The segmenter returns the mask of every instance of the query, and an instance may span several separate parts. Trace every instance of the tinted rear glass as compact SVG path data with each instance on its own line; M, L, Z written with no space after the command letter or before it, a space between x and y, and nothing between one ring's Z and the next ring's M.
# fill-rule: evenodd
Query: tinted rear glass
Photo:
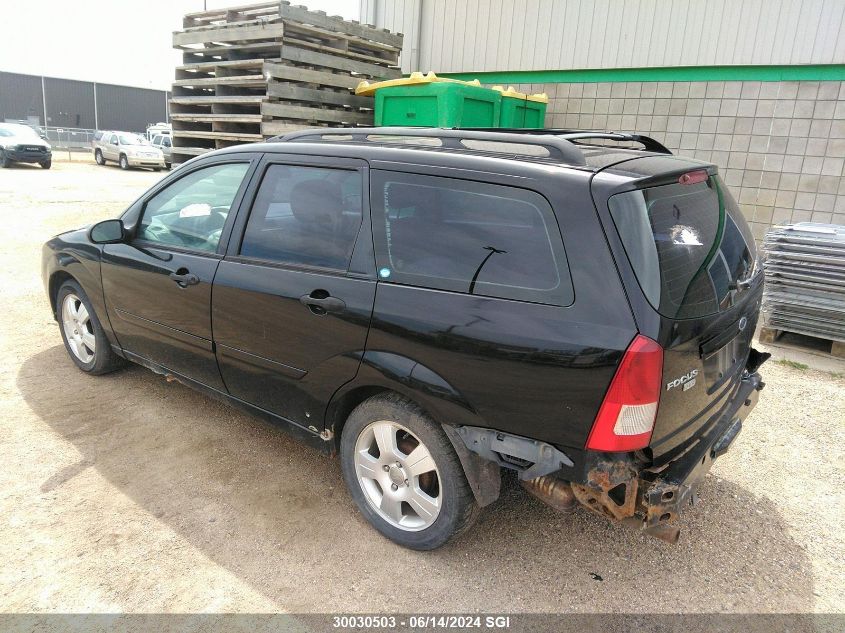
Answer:
M672 184L623 193L611 197L609 203L610 211L639 282L650 303L664 316L681 319L705 316L730 307L735 282L750 275L756 259L756 247L748 226L728 190L717 176L711 176L705 181L693 184Z
M485 296L566 306L572 304L573 296L560 231L549 203L538 193L506 186L425 175L373 171L373 226L380 278L383 282L404 284Z

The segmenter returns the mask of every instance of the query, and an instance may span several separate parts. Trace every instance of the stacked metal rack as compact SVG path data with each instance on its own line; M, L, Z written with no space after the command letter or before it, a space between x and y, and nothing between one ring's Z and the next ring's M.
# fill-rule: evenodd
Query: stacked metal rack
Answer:
M766 254L765 268L766 284L763 301L764 326L761 337L764 341L772 341L782 330L831 340L832 346L831 353L845 357L845 226L813 223L798 223L774 228L766 235L764 243Z
M171 102L171 120L173 124L173 161L178 163L213 149L262 139L291 130L317 126L373 124L373 98L354 95L354 89L361 80L380 80L401 77L398 61L402 46L403 35L282 2L267 2L258 4L187 14L183 21L183 30L173 33L173 46L183 52L183 64L177 67Z

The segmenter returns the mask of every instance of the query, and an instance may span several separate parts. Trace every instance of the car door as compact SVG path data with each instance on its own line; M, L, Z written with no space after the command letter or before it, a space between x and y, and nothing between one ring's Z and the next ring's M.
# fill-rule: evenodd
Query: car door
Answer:
M234 218L234 212L242 197L255 157L252 153L226 155L196 164L176 174L151 192L142 203L137 219L131 219L130 236L125 243L105 245L102 257L102 275L105 298L112 328L123 350L137 359L150 361L171 371L219 390L224 390L213 350L210 311L211 288Z
M225 259L221 262L213 285L212 312L216 350L221 373L230 394L314 431L322 429L323 412L335 389L355 377L366 342L376 285L369 221L365 162L356 160L309 157L276 157L268 157L255 177L250 213L240 212Z
M103 155L107 160L116 161L118 160L119 153L118 142L118 138L116 134L112 133L105 138L102 144L102 151Z

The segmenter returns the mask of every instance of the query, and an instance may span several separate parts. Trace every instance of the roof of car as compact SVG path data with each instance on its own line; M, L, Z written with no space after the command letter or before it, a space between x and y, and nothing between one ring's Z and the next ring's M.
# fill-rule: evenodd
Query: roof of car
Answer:
M453 167L486 171L500 171L504 168L517 169L547 168L551 165L592 173L635 158L654 157L667 170L666 159L677 164L673 169L698 163L675 157L659 142L649 137L626 133L574 130L545 129L495 130L469 129L374 127L370 128L318 128L299 131L270 139L266 142L217 150L214 154L244 151L327 155L339 157ZM648 171L656 168L653 163ZM642 149L632 144L643 145Z

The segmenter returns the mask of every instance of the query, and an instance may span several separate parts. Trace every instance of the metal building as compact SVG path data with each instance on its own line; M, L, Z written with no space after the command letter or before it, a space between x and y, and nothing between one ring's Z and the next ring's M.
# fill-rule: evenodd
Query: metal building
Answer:
M360 0L361 20L405 34L402 71L464 72L734 65L832 64L845 62L845 3L840 0L567 0Z
M52 128L85 129L114 129L143 132L149 124L169 120L169 92L142 88L4 72L0 72L0 121L15 120L27 120L36 125Z
M432 70L459 79L479 78L484 84L510 84L525 92L545 92L550 98L546 121L548 127L637 131L656 137L678 153L717 163L759 240L771 225L790 221L845 222L845 2L839 0L527 0L360 0L361 21L406 34L401 63L404 72Z

